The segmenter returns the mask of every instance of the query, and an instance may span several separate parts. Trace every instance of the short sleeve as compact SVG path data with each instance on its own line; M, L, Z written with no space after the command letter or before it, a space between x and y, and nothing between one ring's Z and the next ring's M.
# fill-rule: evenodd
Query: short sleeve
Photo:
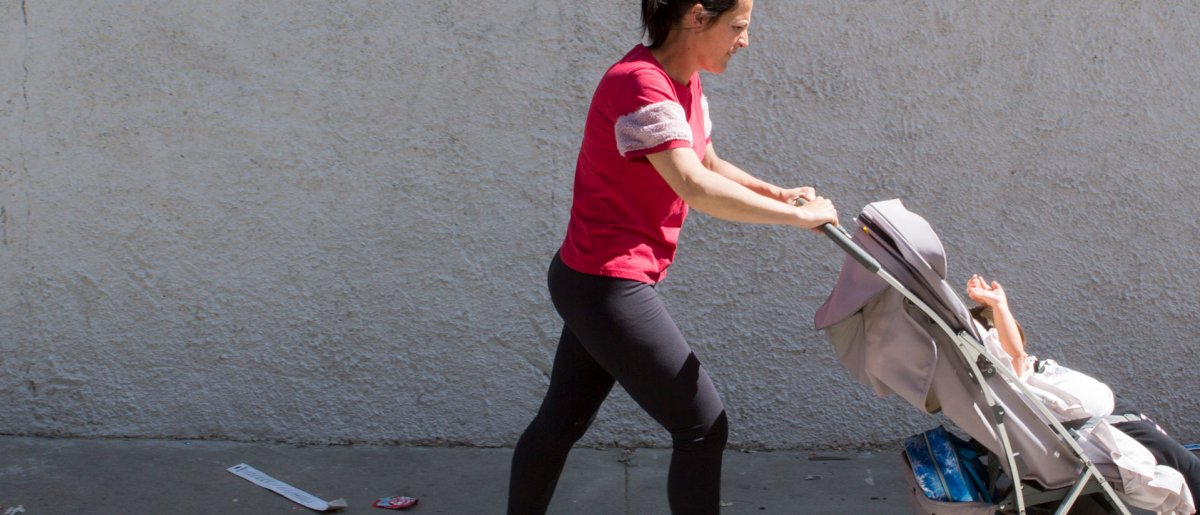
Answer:
M670 79L660 71L644 69L632 71L618 78L611 85L611 105L615 122L613 127L618 151L624 158L632 159L672 148L689 147L693 144L692 130L683 107L670 84Z
M614 128L619 152L626 157L635 157L651 153L657 148L675 141L681 141L690 146L692 142L690 127L687 122L685 112L679 103L666 100L642 107L633 112L618 117Z

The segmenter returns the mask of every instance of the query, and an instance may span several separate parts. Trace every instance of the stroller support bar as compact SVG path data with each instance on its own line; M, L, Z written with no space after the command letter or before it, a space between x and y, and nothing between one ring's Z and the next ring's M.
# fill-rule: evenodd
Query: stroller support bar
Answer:
M1090 469L1085 469L1080 478L1072 488L1068 495L1060 504L1059 510L1057 510L1056 514L1066 514L1070 508L1078 498L1086 486L1090 485L1094 479L1092 475L1093 471ZM1101 477L1097 480L1102 484L1107 484ZM1123 505L1120 509L1124 510Z
M980 380L978 383L988 405L993 413L993 423L997 433L999 442L1004 452L1010 474L1013 479L1013 492L1016 504L1017 514L1026 515L1026 501L1022 484L1020 471L1024 467L1016 462L1020 453L1013 451L1004 422L1004 411L997 401L994 393L985 380ZM979 369L978 361L982 356L982 346L971 338L964 332L953 332L941 317L936 317L937 323L952 339L976 377L983 378L983 372ZM932 317L934 312L922 302L917 305ZM975 360L969 359L974 354ZM993 374L995 368L993 364Z
M822 232L844 251L872 273L878 273L881 267L877 260L856 244L852 242L851 238L848 232L840 226L836 226L830 223L826 223L818 227ZM802 206L807 202L802 198L796 198L793 203L798 206Z
M839 226L834 226L828 223L821 226L820 228L830 239L869 271L877 274L881 267L876 259L868 254L860 247L852 242L848 233Z
M1103 492L1100 484L1093 480L1085 470L1075 484L1070 487L1048 490L1042 489L1032 484L1023 484L1021 489L1024 493L1025 503L1036 505L1061 500L1060 505L1056 513L1067 513L1079 496ZM1010 492L1007 497L997 502L997 508L1002 512L1010 511L1016 508L1015 492Z

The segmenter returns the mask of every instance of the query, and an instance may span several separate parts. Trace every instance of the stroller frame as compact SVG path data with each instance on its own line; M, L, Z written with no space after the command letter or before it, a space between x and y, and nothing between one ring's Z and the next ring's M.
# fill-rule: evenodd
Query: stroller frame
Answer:
M1024 515L1028 506L1061 500L1056 514L1066 514L1081 495L1101 492L1120 514L1129 515L1130 511L1075 440L1074 433L1063 426L1010 370L996 365L984 351L983 344L965 331L956 331L931 307L897 279L894 275L882 267L879 262L851 239L851 235L844 228L827 223L819 228L832 241L871 273L876 275L937 324L951 340L970 369L968 375L982 390L992 416L991 422L995 428L1013 484L1007 495L995 504L998 509L1004 511L1015 510L1018 514ZM1082 464L1084 468L1072 486L1047 490L1021 480L1019 470L1024 468L1018 452L1013 451L1005 425L1005 410L997 401L997 396L985 379L999 373L1009 385L1016 387L1033 409L1045 420L1050 421L1053 430ZM989 474L994 481L999 472L997 464L989 459ZM863 224L862 231L869 233L867 226Z

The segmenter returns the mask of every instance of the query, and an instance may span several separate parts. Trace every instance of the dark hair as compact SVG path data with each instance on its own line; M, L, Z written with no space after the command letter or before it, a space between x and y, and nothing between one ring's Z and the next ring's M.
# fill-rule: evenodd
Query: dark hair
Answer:
M994 327L992 308L985 306L979 305L969 309L969 311L971 316L986 329L990 329ZM1016 324L1022 344L1025 344L1026 341L1023 329L1018 322Z
M671 30L695 4L699 4L704 8L706 15L710 21L738 5L739 0L642 0L642 15L643 31L649 38L648 48L657 48L665 42Z

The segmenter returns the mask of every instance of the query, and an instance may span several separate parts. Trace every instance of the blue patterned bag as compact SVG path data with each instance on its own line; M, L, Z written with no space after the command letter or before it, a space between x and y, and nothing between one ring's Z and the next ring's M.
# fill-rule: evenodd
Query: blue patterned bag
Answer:
M904 441L904 450L913 471L917 484L929 499L947 502L993 502L985 480L987 472L976 451L967 442L948 432L942 425L908 438Z

